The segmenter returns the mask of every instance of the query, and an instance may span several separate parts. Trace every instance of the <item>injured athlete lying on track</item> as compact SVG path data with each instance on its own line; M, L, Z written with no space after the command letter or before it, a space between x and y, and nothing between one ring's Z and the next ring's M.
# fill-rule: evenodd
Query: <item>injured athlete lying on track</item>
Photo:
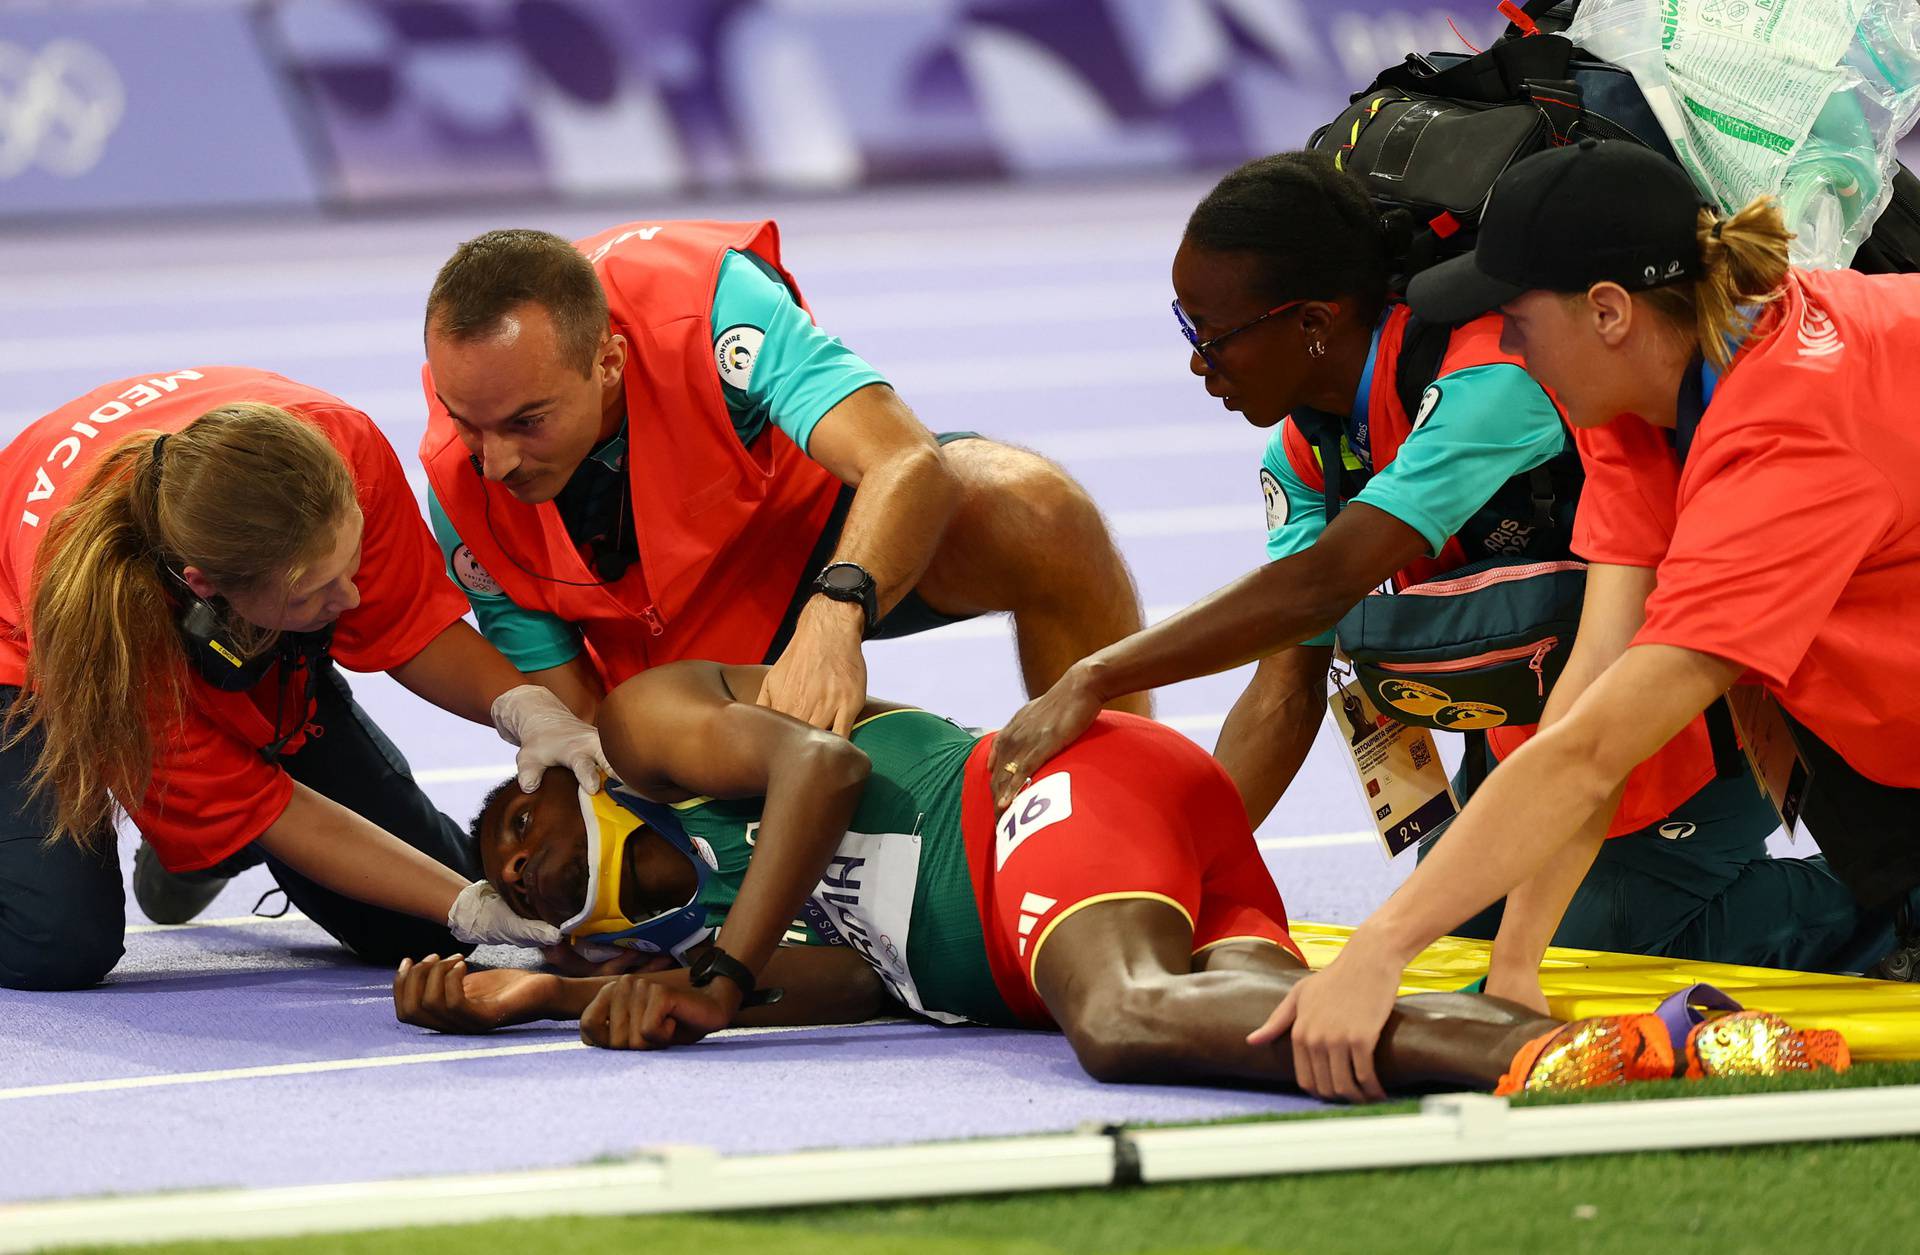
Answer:
M1286 1042L1248 1040L1306 969L1232 783L1207 752L1159 723L1112 712L1041 770L996 823L985 773L991 740L924 711L871 702L848 740L755 705L764 667L679 663L648 670L619 686L599 708L601 740L620 783L590 796L558 769L531 795L509 782L490 797L475 824L486 875L517 913L556 924L589 955L616 946L659 954L658 970L600 977L470 969L457 957L401 965L393 989L401 1021L453 1033L550 1018L578 1019L588 1043L627 1050L689 1044L730 1025L846 1024L905 1008L936 1021L1059 1029L1091 1076L1104 1081L1213 1081L1287 1088L1294 1080ZM1564 1024L1495 998L1461 993L1401 997L1376 1053L1377 1089L1567 1087L1674 1075L1675 1043L1654 1015L1616 1016ZM1773 1056L1832 1058L1845 1044L1778 1026L1769 1040Z

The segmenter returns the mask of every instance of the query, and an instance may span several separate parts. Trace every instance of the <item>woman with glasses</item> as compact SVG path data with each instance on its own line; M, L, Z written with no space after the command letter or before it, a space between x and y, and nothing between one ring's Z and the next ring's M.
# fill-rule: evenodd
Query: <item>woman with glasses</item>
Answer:
M1320 154L1299 152L1259 159L1226 176L1194 210L1171 268L1180 325L1193 349L1190 366L1210 394L1271 435L1259 477L1267 504L1268 564L1155 626L1087 657L1006 725L994 747L995 798L1003 807L1032 769L1081 734L1106 700L1259 660L1252 682L1229 714L1215 753L1239 786L1251 821L1261 823L1296 774L1321 724L1335 622L1379 584L1415 584L1490 555L1567 558L1579 470L1559 409L1500 342L1501 318L1490 312L1451 329L1424 326L1390 292L1388 247L1378 213L1361 184ZM1869 961L1892 940L1884 925L1869 935L1853 899L1821 860L1770 860L1764 844L1778 822L1747 774L1719 780L1704 724L1697 719L1626 782L1623 798L1596 818L1593 846L1612 835L1576 894L1568 883L1524 884L1496 911L1459 930L1470 935L1517 929L1588 948L1805 968ZM1559 684L1575 694L1624 647L1627 635L1585 622ZM1544 1006L1532 968L1491 974L1488 991ZM1532 730L1500 728L1491 749L1510 753ZM1620 573L1594 564L1587 579L1590 599ZM1554 499L1549 518L1540 518L1541 468Z

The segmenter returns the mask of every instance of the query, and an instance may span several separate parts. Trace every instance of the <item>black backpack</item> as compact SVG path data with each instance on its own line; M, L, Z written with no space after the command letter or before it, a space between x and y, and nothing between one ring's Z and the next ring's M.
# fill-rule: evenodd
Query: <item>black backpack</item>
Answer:
M1578 8L1578 0L1531 0L1505 9L1527 25L1510 24L1502 38L1480 54L1410 54L1401 64L1385 69L1334 121L1314 132L1308 144L1360 178L1381 211L1399 284L1437 261L1471 250L1482 211L1494 182L1515 160L1585 137L1636 141L1673 159L1673 151L1630 73L1584 52L1561 34ZM1920 270L1920 182L1902 165L1895 172L1892 199L1852 264L1866 273L1904 273Z

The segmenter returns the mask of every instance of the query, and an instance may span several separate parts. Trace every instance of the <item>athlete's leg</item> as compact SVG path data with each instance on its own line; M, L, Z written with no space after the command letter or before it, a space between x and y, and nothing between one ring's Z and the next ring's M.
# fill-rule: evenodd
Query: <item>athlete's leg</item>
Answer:
M1046 691L1072 663L1141 628L1143 622L1136 588L1101 514L1085 490L1060 467L1032 452L982 438L947 443L943 453L961 484L960 501L930 565L915 590L933 610L954 616L1000 611L1012 612L1025 685L1031 695ZM1150 708L1145 694L1114 703L1115 708L1146 714Z
M1194 967L1191 929L1180 909L1162 901L1136 898L1092 903L1056 923L1032 965L1036 990L1089 1073L1103 1081L1167 1081L1229 1078L1285 1085L1293 1083L1292 1052L1286 1041L1252 1047L1245 1040L1308 969L1280 948L1236 945ZM1524 1045L1558 1024L1503 1000L1464 994L1425 994L1401 997L1381 1036L1375 1063L1384 1085L1400 1088L1451 1085L1491 1089Z
M99 982L114 968L123 952L125 906L114 831L98 833L96 848L90 852L69 841L49 846L45 839L53 824L49 797L29 798L27 778L42 743L35 734L0 753L0 987L43 990L81 989ZM10 705L19 690L0 685L0 707Z
M469 835L455 821L438 811L413 779L405 758L355 701L343 677L331 670L321 685L315 722L324 730L284 763L294 779L354 811L399 839L472 880L480 877L477 851ZM369 906L325 889L269 856L266 864L292 903L362 959L384 965L432 954L470 953L473 946L456 941L444 925Z

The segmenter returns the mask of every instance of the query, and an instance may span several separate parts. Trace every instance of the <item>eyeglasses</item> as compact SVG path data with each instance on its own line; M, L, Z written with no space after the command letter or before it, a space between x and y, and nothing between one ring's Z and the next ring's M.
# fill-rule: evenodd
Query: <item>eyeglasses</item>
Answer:
M1260 316L1211 338L1202 341L1194 323L1176 298L1171 304L1182 333L1193 349L1211 369L1222 369L1213 355L1220 345L1229 339L1282 313L1307 303L1307 297L1278 305ZM1339 306L1335 304L1330 307L1336 315L1339 311Z

